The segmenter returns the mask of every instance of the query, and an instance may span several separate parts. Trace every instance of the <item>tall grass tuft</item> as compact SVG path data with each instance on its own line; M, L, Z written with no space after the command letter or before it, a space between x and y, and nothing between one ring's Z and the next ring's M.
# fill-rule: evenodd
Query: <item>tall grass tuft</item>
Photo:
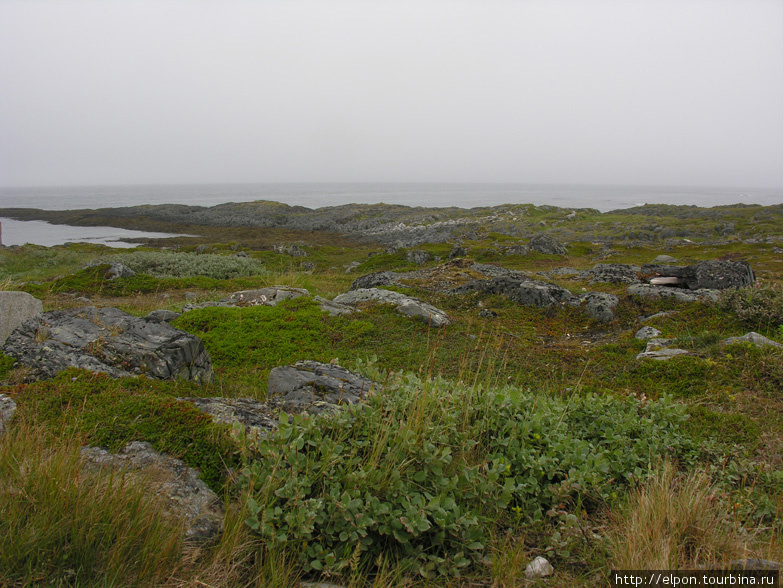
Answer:
M19 419L0 442L0 585L34 585L45 581L49 585L75 586L99 582L103 586L155 585L174 568L181 552L182 525L180 521L164 518L158 501L145 492L142 478L121 472L90 472L83 469L77 439L60 439Z
M731 520L729 511L714 490L708 475L702 471L680 475L668 461L648 482L634 493L625 509L615 516L609 540L613 569L695 569L700 565L720 565L744 555L748 551L747 536L739 532Z

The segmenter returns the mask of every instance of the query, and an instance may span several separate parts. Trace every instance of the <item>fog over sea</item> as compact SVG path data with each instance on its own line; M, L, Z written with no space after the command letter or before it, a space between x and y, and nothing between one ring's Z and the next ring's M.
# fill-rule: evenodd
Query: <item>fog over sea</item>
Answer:
M212 206L223 203L268 200L312 208L358 203L382 203L426 207L455 207L469 208L507 204L551 205L563 208L594 208L604 212L647 204L672 204L708 207L740 203L770 205L783 203L783 189L644 186L486 183L464 184L433 183L265 183L261 184L214 184L41 187L0 187L0 208L34 208L50 210L88 209L176 203L200 206ZM4 245L23 244L27 242L50 246L70 241L85 241L125 247L134 246L122 240L152 234L107 227L73 227L33 221L23 222L0 218L3 228L2 241Z

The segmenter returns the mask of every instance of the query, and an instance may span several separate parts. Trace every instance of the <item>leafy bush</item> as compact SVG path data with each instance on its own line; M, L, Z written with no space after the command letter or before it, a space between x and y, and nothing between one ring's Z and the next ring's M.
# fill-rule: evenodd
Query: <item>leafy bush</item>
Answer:
M757 284L747 288L727 290L722 293L718 303L720 308L735 313L746 326L754 328L770 328L774 329L783 326L783 284L777 283Z
M111 262L121 262L136 272L164 278L175 278L201 276L217 279L228 279L258 275L264 275L268 273L263 264L251 258L211 254L201 254L154 251L136 251L114 255L106 259Z
M278 431L258 445L239 478L250 491L247 523L273 547L285 547L299 556L305 569L344 574L361 565L371 565L382 553L425 575L452 574L482 559L490 523L504 516L527 520L542 520L553 509L590 509L616 498L618 490L643 477L663 455L684 453L691 446L678 429L685 416L684 408L664 400L643 403L630 399L589 396L565 401L508 388L487 392L438 380L423 382L410 374L369 401L368 405L318 419L298 417L282 421Z

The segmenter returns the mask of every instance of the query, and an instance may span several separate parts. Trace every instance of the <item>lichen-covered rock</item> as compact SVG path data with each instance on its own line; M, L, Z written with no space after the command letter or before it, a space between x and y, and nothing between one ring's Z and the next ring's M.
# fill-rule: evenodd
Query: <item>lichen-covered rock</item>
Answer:
M547 559L546 559L538 555L530 564L528 564L524 572L526 577L530 580L541 577L545 577L550 575L555 571Z
M723 341L723 345L728 345L740 343L748 343L758 347L772 347L783 348L783 344L777 342L761 335L755 332L749 332L743 336L731 337Z
M640 269L639 267L625 264L596 264L592 269L579 273L579 279L590 280L590 284L599 283L612 283L635 284L640 282L637 273Z
M280 407L269 403L247 398L200 397L178 399L192 403L201 411L211 416L214 421L225 424L232 425L237 423L243 425L248 436L255 438L263 438L278 427Z
M652 359L662 361L670 359L677 356L690 354L687 350L672 347L675 342L674 339L653 338L648 340L645 351L638 354L636 360L647 359Z
M652 264L672 264L677 263L680 261L676 258L665 254L661 254L656 257L652 262Z
M375 301L381 303L394 304L398 312L407 316L418 318L430 326L439 328L450 324L450 320L445 312L431 305L409 296L396 292L375 288L364 288L350 291L339 295L333 299L334 303L353 305L362 302Z
M167 455L156 452L148 442L133 442L128 444L117 454L112 454L104 449L95 447L86 447L82 449L82 459L89 469L115 468L147 474L144 478L150 485L150 493L163 499L164 512L185 521L185 538L187 542L202 543L210 539L222 531L224 514L222 501L200 478L200 473L180 460Z
M148 320L152 320L160 322L170 322L182 315L176 312L164 309L160 309L158 310L154 310L147 314L145 318Z
M580 302L588 316L598 321L606 323L614 320L614 310L619 303L619 298L612 294L600 292L591 292L580 296Z
M260 305L269 306L274 306L284 300L293 299L311 295L307 289L284 286L272 286L264 288L235 292L220 301L233 306L256 306Z
M528 279L532 275L528 272L520 270L513 270L491 264L475 263L470 266L471 270L478 272L490 278L508 277L510 278L523 280Z
M434 257L432 254L424 250L416 249L411 249L406 252L406 260L410 262L418 265L422 265L432 260Z
M43 311L43 306L41 301L35 298L28 293L17 291L0 291L0 344L2 344L11 333L16 328L26 320L35 316Z
M6 394L0 394L0 437L4 434L8 426L16 411L16 402Z
M639 340L644 340L651 339L659 337L662 333L657 329L651 326L646 326L639 329L635 334L635 338Z
M454 289L450 293L454 295L464 294L473 291L501 295L519 304L529 306L548 307L564 303L574 302L578 303L578 299L566 289L555 285L527 278L523 279L507 277L499 277L486 280L474 280Z
M468 251L466 247L459 245L455 245L449 252L448 259L453 259L465 257L468 255Z
M673 298L680 302L693 302L697 301L706 302L714 302L718 300L719 292L716 290L689 290L681 288L662 286L657 286L646 284L635 284L628 287L628 292L630 295L637 296L644 299L654 299Z
M749 286L755 282L755 275L750 265L744 261L707 260L694 265L684 266L677 266L654 264L646 264L641 267L641 273L648 276L673 277L679 278L682 284L690 290L718 290Z
M334 409L342 405L351 405L357 403L371 394L378 392L379 386L371 380L353 373L338 365L326 364L313 361L300 361L293 365L278 367L270 371L268 382L268 394L273 401L280 402L284 411L289 412L291 408L317 413Z
M34 378L50 378L70 367L106 373L113 377L126 377L144 374L149 377L161 379L187 379L202 383L211 381L213 377L210 359L200 339L163 322L133 316L114 308L83 307L75 309L43 313L24 322L8 337L2 352L14 357L24 366L31 368Z
M350 286L350 290L366 289L379 287L382 286L391 286L396 285L401 274L390 271L382 271L380 272L376 272L362 276L354 280Z
M556 239L547 233L538 233L531 238L528 245L530 249L540 253L554 255L565 255L567 251L566 247Z

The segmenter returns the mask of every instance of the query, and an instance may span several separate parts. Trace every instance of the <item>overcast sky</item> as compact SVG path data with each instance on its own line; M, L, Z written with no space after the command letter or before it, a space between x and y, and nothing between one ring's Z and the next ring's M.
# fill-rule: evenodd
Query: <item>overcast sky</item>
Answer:
M572 183L783 187L783 3L779 0L423 0L89 1L0 0L0 186L138 183L384 181Z

